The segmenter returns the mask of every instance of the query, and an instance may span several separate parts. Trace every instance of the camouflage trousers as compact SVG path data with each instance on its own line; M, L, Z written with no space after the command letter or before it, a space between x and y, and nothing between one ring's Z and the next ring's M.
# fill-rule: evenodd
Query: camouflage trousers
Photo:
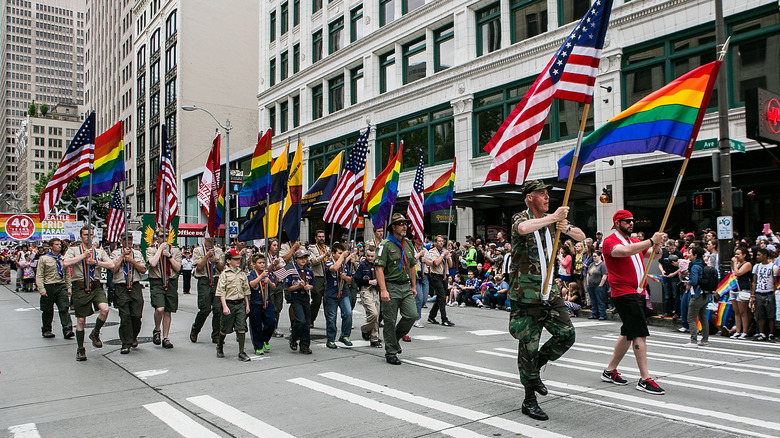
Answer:
M561 357L575 342L575 330L570 320L566 306L560 297L552 295L550 301L540 304L525 304L512 300L509 327L510 334L519 341L518 356L518 368L521 381L524 386L535 384L540 378L540 366L548 361L553 361ZM540 349L539 345L542 328L546 329L552 336Z

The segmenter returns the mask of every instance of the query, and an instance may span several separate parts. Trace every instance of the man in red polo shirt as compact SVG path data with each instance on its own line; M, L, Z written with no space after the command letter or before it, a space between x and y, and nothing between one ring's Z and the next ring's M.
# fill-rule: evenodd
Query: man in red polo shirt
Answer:
M640 379L635 389L651 394L663 395L664 391L650 376L647 365L646 338L649 334L645 313L645 288L639 285L643 278L645 269L645 257L660 258L661 246L665 239L665 234L658 232L649 239L642 241L630 237L634 227L634 217L628 210L619 210L613 216L613 228L616 232L604 239L602 247L603 256L609 276L611 299L622 321L620 336L616 342L610 363L602 373L601 380L619 385L625 385L629 383L619 375L617 368L629 347L633 344L633 351L640 373Z

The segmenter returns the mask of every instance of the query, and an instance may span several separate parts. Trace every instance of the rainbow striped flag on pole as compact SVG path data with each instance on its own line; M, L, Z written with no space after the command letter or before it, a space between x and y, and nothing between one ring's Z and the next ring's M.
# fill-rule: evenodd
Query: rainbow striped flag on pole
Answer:
M92 173L92 194L94 195L111 191L115 183L125 181L124 147L123 140L123 122L120 121L105 132L95 138L94 169ZM85 171L79 174L82 179L82 184L74 195L76 197L85 197L89 195L89 171Z
M259 133L256 147L252 157L251 164L250 175L244 182L238 197L239 207L252 207L262 202L266 201L266 197L271 188L271 164L272 160L271 149L271 131L270 129L261 137Z
M454 184L456 168L456 161L454 158L452 168L443 174L430 186L424 190L424 213L445 209L451 207L454 194Z
M381 228L384 224L390 211L396 200L398 187L398 181L400 174L401 161L403 146L403 140L394 158L389 162L387 167L378 175L363 205L363 209L369 216L372 220L374 227Z

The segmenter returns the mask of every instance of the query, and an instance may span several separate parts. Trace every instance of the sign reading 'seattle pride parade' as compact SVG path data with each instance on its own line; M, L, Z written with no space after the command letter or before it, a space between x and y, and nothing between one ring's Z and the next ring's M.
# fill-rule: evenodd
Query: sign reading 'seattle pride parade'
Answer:
M55 237L72 239L74 238L66 227L68 222L75 222L76 218L73 214L51 214L46 216L45 220L41 221L38 214L26 214L0 213L0 241L35 241L48 240Z

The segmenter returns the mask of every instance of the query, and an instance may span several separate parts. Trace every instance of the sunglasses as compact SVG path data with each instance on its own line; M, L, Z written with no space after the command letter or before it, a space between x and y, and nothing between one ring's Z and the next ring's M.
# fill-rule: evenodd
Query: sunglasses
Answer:
M633 223L636 221L632 218L628 218L630 219L623 219L619 220L622 222L629 223Z

